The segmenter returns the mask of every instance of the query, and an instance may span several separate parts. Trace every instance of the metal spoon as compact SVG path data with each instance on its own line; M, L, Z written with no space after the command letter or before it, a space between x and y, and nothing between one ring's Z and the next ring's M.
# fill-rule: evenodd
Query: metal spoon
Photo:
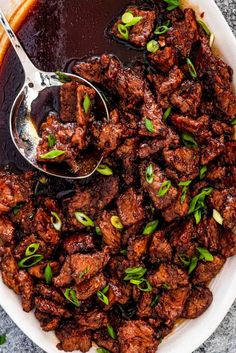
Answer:
M63 85L63 84L54 72L45 72L37 69L30 60L20 43L3 13L0 8L0 21L16 52L24 70L25 78L24 84L13 104L10 115L10 131L12 139L16 147L23 157L33 166L41 171L45 172L50 175L70 179L81 179L86 178L92 175L100 164L102 160L102 156L101 152L94 153L88 157L84 157L85 159L82 164L86 167L79 169L77 174L73 175L68 168L64 168L59 164L39 164L36 159L36 149L40 139L38 132L31 115L31 110L32 104L46 88L58 87ZM109 112L105 101L99 90L88 81L76 75L66 73L62 73L73 80L93 88L96 92L99 103L100 110L104 111L104 116L109 121ZM86 158L90 158L87 164Z

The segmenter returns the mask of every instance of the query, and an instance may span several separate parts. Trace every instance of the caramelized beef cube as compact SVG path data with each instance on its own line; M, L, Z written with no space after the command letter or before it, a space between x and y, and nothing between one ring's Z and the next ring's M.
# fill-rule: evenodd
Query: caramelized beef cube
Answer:
M39 311L50 314L50 315L55 316L66 318L67 318L71 317L71 313L62 305L58 303L53 302L52 300L46 299L42 297L35 297L35 306Z
M16 294L20 294L19 281L19 269L16 261L11 252L9 248L4 248L4 254L0 263L0 266L2 277L4 284L14 291Z
M45 242L50 244L55 245L59 242L60 238L60 232L56 230L53 226L51 219L51 215L52 214L40 207L37 211L34 217L34 222L35 228L38 234Z
M103 348L107 350L111 353L118 353L120 352L119 347L117 340L112 339L109 335L106 329L103 330L95 331L93 338L95 342L98 346Z
M116 303L124 305L125 304L128 302L131 295L131 289L130 285L113 278L109 280L109 288L107 296L109 301L109 308Z
M52 316L45 313L43 313L36 309L34 314L36 318L40 323L41 328L46 332L52 331L56 330L59 326L60 322L61 319L58 317L52 317Z
M182 84L179 89L178 89L172 94L170 99L172 104L177 108L184 114L188 114L195 117L197 116L198 110L201 103L202 95L202 88L200 83L196 83L192 81L188 80L187 80L182 83Z
M118 331L118 338L120 346L120 352L123 353L155 353L157 349L158 345L158 341L155 337L155 332L153 328L144 321L140 320L136 320L134 321L127 321L122 324Z
M67 254L71 255L80 252L88 252L92 250L94 250L94 243L92 235L88 234L75 234L65 238L63 241L63 248Z
M183 217L187 215L188 214L190 199L189 195L187 194L183 202L182 197L182 191L179 191L178 196L175 202L170 205L169 207L162 211L162 215L165 221L167 222L171 222L178 219Z
M16 212L15 213L17 214L13 214L11 218L14 223L16 223L25 234L32 234L35 230L33 219L36 212L36 209L33 202L30 199L26 204L22 204Z
M45 284L41 283L38 283L36 287L36 293L42 297L46 299L49 299L53 301L54 302L61 304L66 304L66 301L64 296L55 288Z
M168 46L162 50L158 50L154 53L150 53L147 57L150 62L155 68L164 72L165 73L167 73L172 69L176 62L176 54L174 49Z
M78 84L75 82L70 82L63 84L60 88L60 119L64 122L75 122L76 120L77 100L77 88Z
M138 260L142 260L143 258L147 256L148 245L149 241L149 237L145 236L139 236L141 237L134 238L130 238L128 243L128 247L127 254L128 259L134 262Z
M220 239L220 245L219 243L220 248L220 252L223 256L228 257L230 257L236 255L236 235L233 231L229 230L225 230L221 236Z
M211 127L213 134L217 136L226 135L230 137L234 134L233 133L234 128L228 124L224 122L220 121L213 121ZM235 144L234 142L230 142L229 144Z
M77 316L76 319L79 325L82 329L83 330L96 330L108 325L108 318L106 313L101 311L97 309L94 309L87 312L82 313L82 314Z
M210 163L213 160L222 154L225 148L225 144L220 141L216 139L210 139L210 140L206 146L201 150L201 163L202 165L206 165Z
M152 316L153 309L152 306L153 298L153 294L148 292L147 293L143 293L137 307L137 315L139 319L147 318Z
M24 311L29 312L33 309L34 305L34 296L35 290L34 283L31 277L28 273L28 272L24 270L20 270L19 273L18 277L19 283L19 287L22 300L22 306Z
M188 281L188 276L186 272L181 269L177 266L172 264L161 264L159 268L156 270L152 271L148 278L150 282L154 287L158 288L163 286L168 285L170 289L175 289L179 287L181 287L188 286L189 282Z
M116 81L116 88L118 93L120 97L126 100L132 104L138 103L139 102L143 99L144 95L144 88L145 82L143 78L138 74L133 71L133 70L129 68L125 68L118 71Z
M95 294L106 286L106 280L103 274L101 273L81 283L75 287L76 295L77 299L82 301L86 300Z
M153 234L153 235L151 244L149 250L150 262L155 263L159 261L167 260L171 260L172 256L172 249L170 244L166 238L165 237L165 233L162 231L158 231Z
M126 10L126 12L130 12L132 13L134 17L141 17L141 20L135 25L129 28L129 36L128 41L138 47L145 47L145 46L153 31L156 18L156 14L155 11L147 10L143 10L136 7L130 7ZM122 23L123 22L119 19L114 25L112 30L112 34L119 39L124 39L118 29L118 25Z
M234 187L229 189L225 189L221 191L215 190L213 192L210 196L210 202L211 206L217 210L221 215L223 219L223 225L228 228L232 229L235 227L236 223L236 190Z
M194 10L189 8L184 10L184 19L181 21L175 21L173 26L167 34L166 40L167 44L174 48L178 53L181 57L187 58L189 57L194 44L199 40L198 27Z
M223 164L235 166L236 164L236 141L233 141L225 143L225 147L224 152L221 159L225 163Z
M195 271L193 276L192 281L194 285L200 285L209 283L220 271L224 264L226 260L224 256L216 255L218 256L214 256L214 260L211 262L200 262Z
M102 68L101 59L97 57L90 59L86 62L80 62L76 64L73 68L73 70L75 73L91 82L98 83L102 83L103 79L102 72Z
M198 241L203 247L209 249L209 251L211 251L216 252L219 248L220 230L217 222L212 218L204 218L198 225L196 230Z
M84 127L87 126L91 119L91 111L93 107L95 95L96 95L96 91L92 88L83 85L79 85L77 89L77 111L76 118L78 126ZM86 96L89 100L89 102L88 111L85 112L83 107Z
M58 349L61 350L68 352L72 352L76 350L80 351L85 353L89 351L92 346L92 336L90 331L82 331L74 321L65 321L56 329L55 333L60 342L57 346Z
M172 325L175 321L176 320L182 316L182 313L184 309L186 301L189 295L189 287L184 287L176 289L172 290L168 290L161 296L157 305L155 308L157 314L163 319L164 319L167 325Z
M208 288L198 286L200 287L194 287L191 291L189 296L186 302L184 310L182 314L181 315L182 318L189 319L194 319L198 317L204 313L212 303L213 297L212 293Z
M17 260L19 260L23 258L25 254L25 252L28 246L34 243L40 244L39 245L39 250L42 255L46 258L50 257L52 253L53 248L52 248L49 246L42 240L33 235L25 237L15 248L14 251L14 255Z
M98 224L101 230L103 242L107 245L108 245L110 249L114 252L120 251L119 250L121 246L121 234L120 230L119 230L112 225L111 220L112 216L116 215L115 214L114 212L103 211L103 212L98 221Z
M155 87L156 93L160 100L162 96L168 95L172 93L179 87L182 82L184 78L184 74L183 73L178 67L179 66L174 66L169 72L168 77L162 76L155 74L149 75L149 77L148 77L153 83Z
M142 205L143 201L143 197L142 195L137 193L133 188L130 188L123 194L119 197L117 203L118 211L121 221L124 226L130 226L141 221L145 218L145 213L144 209Z
M4 244L11 243L14 239L14 226L12 222L8 219L5 217L0 217L0 241L2 240Z
M194 239L195 230L193 225L193 221L190 219L182 223L177 229L172 232L170 240L171 245L178 251L184 253L190 248Z
M163 196L159 196L158 193L162 186L164 182L167 182L167 179L165 175L156 164L152 162L150 163L142 162L140 166L141 182L141 183L143 187L148 193L154 204L157 209L162 210L166 208L172 204L176 200L178 193L177 189L173 186L170 186L170 187L167 193ZM151 163L153 167L153 177L154 179L151 185L146 180L146 170L147 168Z

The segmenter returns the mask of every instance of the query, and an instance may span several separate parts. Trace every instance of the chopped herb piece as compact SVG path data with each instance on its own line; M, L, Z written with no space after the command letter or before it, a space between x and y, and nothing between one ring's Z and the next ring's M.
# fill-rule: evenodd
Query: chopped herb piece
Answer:
M111 223L115 228L120 230L124 228L119 217L117 216L112 216L111 219Z
M167 109L164 113L163 117L163 121L166 121L167 119L170 115L172 111L172 107L171 107L167 108Z
M190 75L195 79L198 77L196 70L192 62L188 57L186 60L189 70Z
M167 10L169 11L173 10L178 7L180 7L180 0L164 0L168 5Z
M127 268L125 271L126 276L124 278L125 281L136 280L140 280L146 273L147 271L148 270L142 267L133 267L131 268Z
M109 288L109 284L102 289L102 293L105 294L108 292Z
M159 44L156 40L152 40L148 42L146 47L148 52L153 53L157 52L159 49Z
M98 291L97 294L98 299L104 303L105 305L109 305L109 300L107 296L101 291Z
M80 300L79 302L76 296L76 292L73 289L69 288L67 288L64 293L65 298L70 302L77 307L80 307L81 303Z
M18 203L14 208L13 206L12 211L14 215L17 215L19 211L24 205L24 203Z
M187 133L183 133L181 136L182 141L186 147L193 148L194 148L198 147L198 145L196 141L194 140L193 136Z
M189 256L186 255L182 253L178 255L183 264L187 267L190 265L191 260L190 260Z
M47 184L48 180L45 176L43 176L39 178L39 182L44 185Z
M146 169L146 181L150 184L152 184L154 179L153 166L151 163Z
M206 24L206 23L199 19L200 20L197 20L198 23L209 37L211 34L211 32Z
M78 221L82 224L87 227L94 227L95 225L91 218L90 218L85 214L81 212L77 211L76 213L75 211L75 216Z
M153 221L152 221L148 223L147 224L144 229L143 231L143 235L149 235L153 233L156 229L158 225L159 221L160 220L155 220Z
M129 38L129 32L125 25L121 24L118 24L118 28L117 26L119 32L121 35L123 39L128 40Z
M90 270L90 267L87 267L80 273L79 277L80 279L84 277Z
M158 26L154 32L154 34L159 35L161 35L167 33L169 31L169 27L165 25L160 25L162 26Z
M157 304L161 296L160 294L157 294L152 301L151 306L151 307L155 307Z
M61 219L58 214L57 212L51 212L51 222L54 228L58 231L60 231L62 227L62 223Z
M101 234L102 236L102 233L100 227L96 226L95 229L96 234L100 236Z
M51 134L49 134L48 137L48 146L51 148L55 146L56 144L56 139L55 135Z
M234 125L232 126L236 125L236 118L233 118L230 123L232 124L230 125Z
M104 164L100 164L97 168L96 171L101 174L107 176L113 175L113 173L112 169L108 166Z
M47 264L47 266L45 268L44 272L44 276L46 283L46 284L50 284L52 280L53 275L51 266L49 265L51 264Z
M168 290L171 288L169 284L166 283L165 282L162 286L163 289Z
M181 181L178 185L182 187L187 186L189 186L190 185L192 181L190 180L186 180L188 181Z
M73 79L69 76L68 75L68 74L58 71L56 71L55 74L57 75L58 79L61 83L65 83L73 81L71 80Z
M144 123L145 121L145 126L147 130L148 131L152 133L154 132L154 126L152 121L146 118L145 117Z
M91 101L89 96L90 95L86 94L83 102L83 109L86 115L88 113L91 105Z
M197 225L200 221L202 216L202 212L205 208L205 198L211 194L213 190L214 189L210 187L208 188L203 188L201 192L192 199L190 203L188 214L190 214L194 213L194 215Z
M136 16L138 17L133 17L132 21L128 22L130 23L125 24L125 27L130 27L135 25L140 22L140 21L142 18L142 16Z
M180 202L181 200L181 204L183 204L186 198L186 197L188 191L188 187L191 183L192 181L190 180L188 181L184 181L179 183L178 185L181 187L182 187L182 192Z
M219 223L221 226L223 223L223 219L220 213L215 209L213 209L213 217L217 223Z
M199 174L200 180L204 179L206 175L207 171L207 167L206 166L202 166L200 169L200 173Z
M108 323L107 328L108 333L112 339L116 340L117 338L116 332L114 331L113 327L109 324Z
M168 192L171 187L172 183L171 185L171 181L167 180L168 181L163 182L157 194L160 197L164 197Z
M127 255L127 251L128 250L124 249L120 251L120 254L125 255Z
M25 256L31 256L35 254L39 248L40 244L38 243L33 243L31 244L26 248L25 252Z
M198 262L198 256L197 258L196 256L192 258L189 266L188 273L189 274L190 274L194 271L197 266Z
M200 254L200 255L199 259L202 260L209 261L207 262L212 262L214 259L213 255L206 249L204 248L198 247L197 249Z
M126 24L130 23L133 19L134 17L132 13L127 11L128 12L126 12L123 14L121 19L124 24Z
M6 335L0 335L0 345L2 345L6 343Z
M137 284L137 286L140 291L147 292L151 292L153 288L152 287L149 281L148 280L143 278L140 284ZM144 283L147 286L143 286ZM131 280L130 283L132 283Z
M97 348L96 351L98 353L109 353L111 352L106 349L102 348Z
M41 159L54 159L60 156L61 156L67 152L60 150L53 150L45 154L41 155L40 156Z
M29 256L24 258L18 262L18 266L21 268L29 268L35 265L41 261L44 257L43 255L39 254L35 254L31 256Z

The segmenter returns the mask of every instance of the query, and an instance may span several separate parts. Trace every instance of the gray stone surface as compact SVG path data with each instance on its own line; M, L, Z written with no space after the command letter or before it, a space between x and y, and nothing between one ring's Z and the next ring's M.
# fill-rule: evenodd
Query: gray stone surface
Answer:
M196 351L193 353L236 353L236 301L221 324L212 336ZM0 353L45 353L29 340L15 325L5 312L4 312L0 306L0 334L6 333L7 337L7 343L0 347ZM236 36L236 0L216 0L217 3L222 11L234 33ZM184 353L184 346L183 349L183 353Z

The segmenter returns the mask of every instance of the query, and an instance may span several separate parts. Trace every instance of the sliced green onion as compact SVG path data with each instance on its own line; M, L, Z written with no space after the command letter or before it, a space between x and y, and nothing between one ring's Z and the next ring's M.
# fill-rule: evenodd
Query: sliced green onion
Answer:
M172 287L168 284L166 283L165 282L162 286L163 289L168 290Z
M181 136L182 141L186 147L193 148L194 148L198 147L198 145L196 141L194 140L193 136L187 133L183 133Z
M13 206L12 211L14 215L17 215L20 209L23 207L25 203L18 203L14 208Z
M194 217L197 225L198 224L199 224L201 220L202 216L202 211L203 210L199 209L194 212Z
M236 125L236 118L233 118L230 123L232 124L230 125L234 125L232 126Z
M53 275L51 266L49 265L51 264L47 264L47 266L45 268L44 273L44 277L47 284L50 284L52 280Z
M157 52L159 49L159 44L156 40L152 40L148 42L146 47L148 52L153 53Z
M31 244L27 247L25 252L25 256L31 256L35 254L39 248L40 244L38 243L33 243Z
M87 267L80 273L79 278L80 279L84 277L90 270L90 267L89 266Z
M6 343L6 335L0 335L0 345L2 345Z
M202 260L209 261L207 262L212 262L214 259L213 255L206 249L204 248L198 247L197 249L200 254L200 255L199 259Z
M112 353L106 349L102 348L97 348L96 351L98 353Z
M107 296L101 291L98 291L97 294L98 299L104 303L105 305L109 305L109 300Z
M108 166L104 164L100 164L97 168L96 171L103 175L108 176L113 175L113 173L112 169Z
M157 27L155 31L154 30L154 34L159 35L160 35L164 34L168 32L170 28L169 27L165 25L160 25L162 26Z
M55 135L51 134L49 134L48 137L48 146L51 148L55 146L56 144L56 139Z
M64 293L65 298L70 302L77 307L80 307L81 303L77 298L76 296L76 292L72 289L71 288L67 288Z
M133 267L131 268L127 268L125 271L126 276L124 278L125 281L136 280L143 278L147 271L148 270L142 267Z
M60 231L62 227L62 222L57 212L51 212L51 222L53 226L56 229L54 230Z
M102 236L102 233L100 227L96 226L95 229L96 234L100 236L101 234Z
M163 182L157 194L160 197L164 197L168 192L171 187L172 186L171 181L167 180L168 181Z
M94 227L95 225L91 218L90 218L85 214L81 212L77 211L75 212L75 216L78 222L79 222L83 225L87 227Z
M167 8L168 11L171 11L178 7L180 7L180 1L178 0L164 0L169 6Z
M132 13L127 11L128 12L126 12L123 14L121 19L124 24L126 24L130 23L133 19L134 17Z
M127 255L127 249L124 249L120 251L120 254L123 255Z
M196 256L192 258L189 266L188 273L189 275L194 271L197 266L198 262L198 256L197 258Z
M149 119L145 118L144 120L145 126L147 130L148 131L152 133L154 132L154 127L153 122Z
M167 119L170 115L172 111L172 107L171 107L167 108L167 109L164 113L163 117L163 121L166 121Z
M206 197L207 196L208 196L212 193L213 189L214 188L208 187L210 188L203 188L202 191L193 198L190 203L188 214L194 213L196 211L200 209L206 208L205 207L204 201Z
M191 76L195 79L198 77L196 70L193 63L192 62L188 57L186 60L189 70Z
M200 169L200 173L199 174L200 180L204 179L207 173L207 167L206 166L202 166Z
M148 223L147 224L144 229L143 231L143 235L149 235L153 233L156 229L158 225L159 221L160 220L155 220L153 221L152 221Z
M221 226L223 223L223 219L220 213L215 209L213 209L213 217L217 223L219 223Z
M88 113L91 105L91 101L89 96L90 95L86 94L83 102L83 109L86 115Z
M181 202L181 204L183 204L185 200L187 195L188 187L191 183L192 181L190 180L188 181L183 181L178 184L181 188L182 186Z
M29 256L24 258L18 262L18 266L21 268L29 268L35 265L41 261L43 260L44 256L40 254L35 254L31 256Z
M141 283L137 285L137 286L140 291L147 292L151 292L153 288L152 287L149 281L148 280L143 278ZM142 285L144 284L145 286ZM131 284L131 281L130 282Z
M107 330L110 337L115 340L117 339L117 337L116 333L113 328L109 323L107 326Z
M134 17L129 23L125 24L126 29L128 27L134 26L141 21L142 17L143 16L136 16L138 17Z
M118 24L118 28L117 26L119 32L121 35L123 39L128 40L129 38L129 32L125 25L121 24Z
M120 218L117 216L112 216L110 220L112 225L114 225L112 226L119 230L123 229L124 227L121 222Z
M206 24L206 23L199 19L200 20L197 20L198 23L209 37L211 34L211 32Z
M154 177L153 166L151 163L146 169L146 181L150 184L152 184L154 180Z
M102 289L102 293L105 294L108 292L109 288L109 284Z
M155 307L157 304L161 296L160 294L157 294L152 301L151 306L151 307Z
M57 75L58 79L61 83L65 83L73 81L71 80L73 79L69 76L68 75L68 74L60 72L61 71L56 71L55 74Z
M61 156L66 153L66 151L58 150L53 150L45 154L41 155L40 156L41 159L54 159L60 156Z
M186 255L182 253L178 255L183 264L187 267L190 265L190 261L191 261L189 257L189 256Z

